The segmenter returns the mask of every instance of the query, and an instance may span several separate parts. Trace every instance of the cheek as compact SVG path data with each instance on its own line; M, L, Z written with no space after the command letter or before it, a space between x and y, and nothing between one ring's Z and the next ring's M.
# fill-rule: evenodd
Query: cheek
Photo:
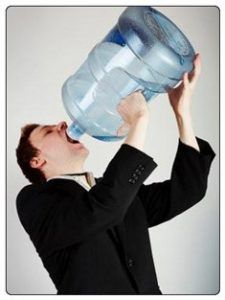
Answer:
M68 151L68 148L66 144L60 140L54 139L54 138L52 139L48 139L48 141L45 141L42 146L42 151L46 158L55 158L62 157L62 153L63 154L65 155Z

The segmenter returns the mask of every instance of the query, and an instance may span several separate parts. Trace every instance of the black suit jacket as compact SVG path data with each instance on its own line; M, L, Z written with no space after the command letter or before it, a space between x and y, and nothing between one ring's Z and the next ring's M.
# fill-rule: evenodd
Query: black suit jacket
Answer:
M152 254L148 228L166 221L183 212L198 202L204 197L207 187L207 179L211 163L215 154L209 144L205 141L197 138L200 148L200 153L193 148L184 144L179 139L179 143L170 179L162 182L145 185L143 183L157 165L150 156L124 143L109 164L101 179L97 179L97 184L88 191L73 180L61 179L54 179L39 185L28 185L21 190L17 198L17 209L20 220L34 245L57 290L57 294L161 294L158 284Z

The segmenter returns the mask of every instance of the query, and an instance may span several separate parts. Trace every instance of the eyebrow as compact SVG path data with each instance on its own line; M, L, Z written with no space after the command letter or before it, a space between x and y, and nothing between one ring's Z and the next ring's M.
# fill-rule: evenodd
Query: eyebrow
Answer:
M50 126L51 125L45 125L40 128L40 132L41 132Z
M55 125L45 125L42 127L41 128L39 132L42 133L44 130L54 126Z

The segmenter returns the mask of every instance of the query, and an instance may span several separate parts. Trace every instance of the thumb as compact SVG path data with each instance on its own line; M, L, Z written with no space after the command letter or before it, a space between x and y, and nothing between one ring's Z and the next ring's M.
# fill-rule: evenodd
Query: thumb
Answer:
M117 132L117 136L122 136L126 135L129 131L130 127L128 123L124 123L118 128Z
M186 71L183 76L183 80L184 88L187 88L189 84L188 74Z

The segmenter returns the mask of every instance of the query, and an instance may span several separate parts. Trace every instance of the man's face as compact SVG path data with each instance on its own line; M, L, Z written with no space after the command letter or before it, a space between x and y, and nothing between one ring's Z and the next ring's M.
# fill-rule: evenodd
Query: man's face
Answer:
M29 138L32 145L36 148L40 150L39 156L47 162L54 164L54 163L58 164L71 162L75 160L81 162L83 162L89 153L88 149L84 145L78 141L74 143L67 137L66 132L67 125L66 122L61 122L56 125L49 125L39 126L33 130Z

